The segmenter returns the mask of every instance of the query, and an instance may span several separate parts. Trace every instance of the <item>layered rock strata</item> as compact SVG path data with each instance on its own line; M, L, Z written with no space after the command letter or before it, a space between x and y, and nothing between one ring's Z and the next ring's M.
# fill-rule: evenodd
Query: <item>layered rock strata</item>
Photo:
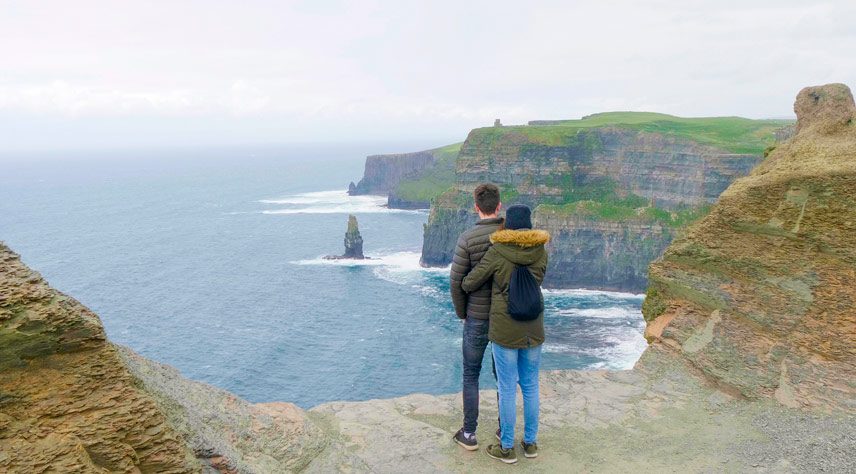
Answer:
M537 228L549 231L552 239L547 245L550 261L544 285L549 288L572 288L591 287L595 281L598 289L610 291L641 292L647 284L647 265L662 254L678 229L641 217L620 222L552 211L539 206L534 214L533 225Z
M712 213L677 239L649 269L650 287L642 310L649 325L645 334L654 347L692 365L709 380L735 394L752 399L773 397L787 406L856 412L856 107L849 89L840 83L801 90L794 106L798 118L794 137L779 146L749 176L736 181L722 195Z
M202 383L183 380L176 369L145 359L107 340L99 318L79 302L51 288L38 274L24 265L16 254L0 241L0 472L13 474L48 473L196 473L201 472L246 473L297 472L310 463L328 444L327 439L304 411L289 403L250 404L234 395Z
M138 387L113 346L109 343L97 316L75 300L52 289L39 275L22 264L18 256L0 241L0 454L0 471L18 473L51 472L99 473L106 472L143 473L182 473L199 472L201 466L187 445L167 422L164 413L154 399Z
M421 152L381 155L371 155L366 158L364 175L357 184L349 188L349 194L354 195L386 195L391 191L395 191L399 182L403 177L415 174L430 168L434 165L434 150L419 151Z
M454 189L434 199L424 233L421 263L426 266L444 266L449 264L457 237L476 221L470 194L479 183L488 181L502 184L504 205L523 203L532 206L590 201L603 209L598 215L565 215L539 207L535 211L536 225L549 225L552 236L550 247L551 265L544 283L547 287L578 287L639 292L644 291L648 264L663 251L687 220L674 213L696 214L717 201L719 194L734 180L749 173L763 158L762 152L739 153L679 136L616 125L581 128L566 127L544 122L544 126L473 129L462 147L457 161ZM626 215L616 217L610 214L615 202ZM672 214L671 220L647 218L656 213ZM770 126L770 143L775 128Z
M460 143L414 153L390 155L374 155L367 158L364 176L356 186L352 182L348 190L351 195L365 194L386 195L388 207L398 209L428 209L432 199L453 185L455 162L461 147Z

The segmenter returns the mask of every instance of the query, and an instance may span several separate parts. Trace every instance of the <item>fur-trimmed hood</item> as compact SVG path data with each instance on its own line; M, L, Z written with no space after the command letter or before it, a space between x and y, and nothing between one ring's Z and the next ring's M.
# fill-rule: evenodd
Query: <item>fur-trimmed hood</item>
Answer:
M491 235L491 242L494 244L492 248L504 258L517 265L530 265L538 261L546 251L544 246L549 240L550 236L548 232L541 230L516 230L504 229L498 231Z
M491 235L490 239L493 244L498 242L505 243L516 244L522 247L531 247L548 243L551 235L546 231L542 230L516 230L504 229L497 231Z

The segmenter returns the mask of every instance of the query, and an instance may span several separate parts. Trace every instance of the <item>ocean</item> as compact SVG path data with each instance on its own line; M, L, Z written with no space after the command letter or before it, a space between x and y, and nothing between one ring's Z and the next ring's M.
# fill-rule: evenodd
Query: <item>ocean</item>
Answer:
M130 347L141 355L177 367L184 377L231 391L252 402L291 401L306 409L326 401L386 398L416 393L451 394L461 390L461 324L455 316L448 292L448 269L426 269L419 266L423 224L427 221L428 212L386 209L385 198L372 196L349 197L345 191L349 182L360 179L366 154L410 150L402 146L361 144L342 146L271 147L10 154L0 157L0 238L56 288L76 298L99 315L110 340ZM646 348L640 295L569 289L546 291L546 334L542 369L628 369ZM368 261L329 261L322 256L341 253L349 213L357 216ZM494 388L488 357L481 378L483 388Z

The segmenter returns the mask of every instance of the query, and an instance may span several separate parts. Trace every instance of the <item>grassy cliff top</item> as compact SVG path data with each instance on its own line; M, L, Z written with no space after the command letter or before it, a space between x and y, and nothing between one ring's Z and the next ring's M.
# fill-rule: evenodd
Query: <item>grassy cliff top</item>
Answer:
M397 193L401 198L415 202L427 202L453 185L454 179L455 164L462 146L462 142L428 150L434 153L435 160L432 170L415 179L403 179L398 183Z
M766 147L775 141L775 130L795 121L789 120L755 120L736 117L719 117L685 118L658 113L642 112L610 112L591 115L578 120L573 120L547 125L530 125L476 128L473 133L484 134L486 139L498 138L505 133L520 133L538 142L549 145L560 145L566 142L567 138L574 136L581 130L611 126L653 133L661 133L691 140L704 144L715 146L737 153L761 154Z

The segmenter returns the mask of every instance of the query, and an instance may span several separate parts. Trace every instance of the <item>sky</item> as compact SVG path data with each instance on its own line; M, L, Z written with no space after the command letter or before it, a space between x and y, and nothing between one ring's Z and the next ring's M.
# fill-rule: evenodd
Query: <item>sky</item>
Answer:
M793 117L793 99L802 87L839 81L856 87L856 3L852 1L562 1L269 1L14 1L0 0L0 151L43 150L416 140L441 145L462 141L471 128L491 125L496 117L511 125L538 119L569 119L604 111L653 111L685 116Z

